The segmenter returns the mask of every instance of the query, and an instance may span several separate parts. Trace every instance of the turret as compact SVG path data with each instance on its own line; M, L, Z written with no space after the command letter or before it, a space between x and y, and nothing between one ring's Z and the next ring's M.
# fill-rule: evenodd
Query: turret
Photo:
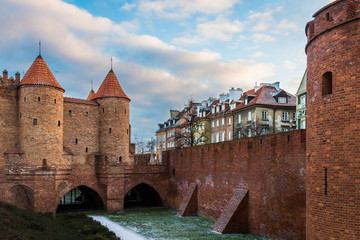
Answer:
M43 58L39 55L35 60L20 82L18 99L19 105L20 144L21 148L25 153L25 160L28 165L62 165L63 141L63 96L64 90L56 80Z
M112 69L111 69L105 78L96 94L92 99L99 103L100 119L100 135L99 139L100 145L100 152L105 162L112 164L131 164L129 156L129 136L130 132L129 125L129 108L130 98L124 93L116 76Z
M360 213L360 176L359 172L360 160L359 124L360 120L359 108L360 90L360 49L359 45L360 33L360 0L337 0L321 9L313 15L314 19L306 25L306 33L309 41L306 47L307 59L307 137L306 184L306 239L359 239L360 233L359 219Z

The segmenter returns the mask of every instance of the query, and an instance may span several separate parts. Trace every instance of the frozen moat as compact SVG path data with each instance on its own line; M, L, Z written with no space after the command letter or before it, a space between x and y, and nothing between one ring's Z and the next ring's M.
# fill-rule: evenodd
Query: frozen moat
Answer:
M265 238L249 234L221 234L210 231L214 224L213 222L200 217L180 217L176 215L176 211L174 210L163 208L136 208L132 209L128 209L123 212L109 213L102 213L101 216L96 216L92 215L93 218L106 226L124 240L142 240L146 239L153 240L217 240L223 239L232 240L265 240Z

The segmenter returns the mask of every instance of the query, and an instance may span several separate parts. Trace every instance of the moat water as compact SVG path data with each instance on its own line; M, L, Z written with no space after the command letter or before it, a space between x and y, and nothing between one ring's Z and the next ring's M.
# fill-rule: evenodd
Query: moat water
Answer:
M200 217L180 217L176 215L176 211L174 210L158 207L154 208L135 208L127 209L123 212L107 213L102 213L94 218L99 221L104 225L108 224L108 228L114 232L119 231L119 235L124 240L144 239L153 240L219 240L223 239L236 240L266 240L266 238L249 234L221 234L211 231L214 224L213 222ZM90 214L93 216L97 214Z

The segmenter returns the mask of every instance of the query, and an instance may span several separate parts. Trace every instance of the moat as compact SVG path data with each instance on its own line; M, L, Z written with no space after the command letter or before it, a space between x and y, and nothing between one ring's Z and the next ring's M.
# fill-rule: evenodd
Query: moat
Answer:
M189 240L193 239L200 240L218 240L222 239L237 240L265 240L266 238L250 234L221 234L211 231L214 224L212 221L199 217L180 217L176 215L176 211L174 210L161 207L154 207L150 208L129 208L122 212L110 213L106 213L102 212L97 215L106 216L110 220L117 223L122 227L130 230L140 235L145 239L170 240L170 239L185 240ZM93 216L98 214L94 213Z

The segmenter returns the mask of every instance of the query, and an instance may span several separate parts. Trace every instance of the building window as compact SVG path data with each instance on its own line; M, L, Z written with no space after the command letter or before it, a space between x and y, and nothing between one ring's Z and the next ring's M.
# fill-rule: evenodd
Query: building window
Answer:
M127 128L127 134L129 134L129 130Z
M288 117L288 112L283 112L282 120L284 121L288 121L289 120Z
M326 14L326 21L331 21L332 20L330 16L330 13L328 11Z
M228 121L228 125L231 125L231 118L229 116Z
M76 137L75 141L75 144L78 144L78 139Z
M85 152L88 152L88 148L86 146Z
M215 135L213 133L211 136L211 143L214 143L215 141Z
M212 114L216 113L215 112L215 108L212 108Z
M231 139L231 132L228 132L228 139L226 140L230 141Z
M300 99L300 103L302 108L303 106L303 109L306 105L306 97L305 96L301 96Z
M88 116L88 112L85 112L85 116Z
M323 74L322 79L322 95L325 96L331 94L332 94L332 72L327 72Z
M38 102L40 102L40 97L38 97Z
M73 110L70 110L69 109L68 113L71 117L72 111Z
M58 122L58 127L62 126L61 125L61 122L59 120Z
M266 135L268 132L267 128L262 128L261 131L261 135Z
M306 120L304 119L305 120L301 120L301 129L306 129Z
M221 105L223 106L221 107L223 112L225 109L225 105Z
M248 137L251 137L251 128L248 128Z
M289 130L287 128L283 128L282 130L283 132L287 132Z
M293 115L293 121L296 121L296 112L294 112Z
M108 160L108 157L106 155L105 157L105 162L109 161Z
M243 104L247 105L248 103L248 98L245 98L245 103Z
M268 120L268 111L262 111L262 120Z
M56 104L56 99L54 99L54 103Z
M240 125L241 121L241 114L239 114L238 117L238 122Z
M219 120L217 118L216 123L217 128L219 125Z
M105 110L103 107L102 111L103 109L103 114Z
M287 102L286 97L278 97L278 103L286 103Z
M125 115L126 113L126 108L124 111Z
M220 107L218 105L216 108L216 112L219 112L220 111Z
M24 97L24 102L26 102L26 97Z
M251 112L248 112L248 121L251 121Z
M215 126L215 121L212 121L212 128L216 127Z
M222 142L225 141L225 132L222 132L221 135L221 140Z
M217 133L216 136L216 143L219 142L219 133Z
M37 125L38 123L36 118L34 118L33 121L33 125Z
M225 123L225 118L224 119L223 117L221 122L223 126Z
M122 157L120 155L119 159L119 162L122 162Z
M111 132L111 128L109 128L109 135Z

